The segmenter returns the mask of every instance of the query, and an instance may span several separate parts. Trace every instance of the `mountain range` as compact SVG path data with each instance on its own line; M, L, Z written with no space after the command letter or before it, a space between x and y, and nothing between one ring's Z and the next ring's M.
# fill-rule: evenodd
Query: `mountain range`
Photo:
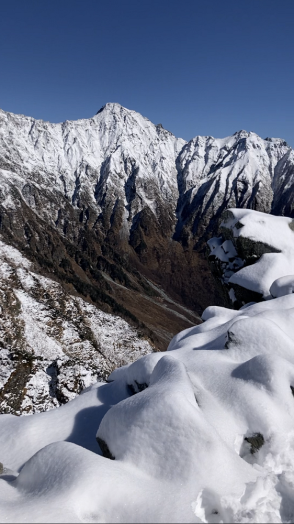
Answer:
M130 325L129 342L123 345L120 363L134 360L133 351L134 343L141 355L151 350L165 350L172 337L178 332L201 322L202 311L211 304L229 305L226 296L216 284L208 265L206 241L216 234L222 212L228 208L246 208L279 215L294 216L294 151L284 140L277 138L261 138L253 132L240 131L229 137L221 139L198 136L187 142L164 129L161 124L155 125L140 114L114 103L107 103L92 118L55 124L0 110L0 253L2 270L0 306L10 319L1 318L2 349L19 363L12 366L10 356L2 370L6 378L8 368L16 377L8 392L1 389L0 402L8 393L14 406L16 389L24 391L17 378L24 362L28 378L36 367L31 365L31 351L40 356L33 343L25 319L25 304L34 301L40 338L50 336L56 351L50 358L46 353L42 372L48 375L51 382L46 385L46 402L40 392L40 406L51 406L48 395L51 386L53 397L68 400L88 383L82 378L90 374L104 378L116 363L112 348L118 344L117 336L90 372L68 348L64 360L58 365L59 351L64 351L68 322L82 354L85 340L93 352L105 345L104 334L91 329L92 316L111 315L115 333L118 315ZM71 389L67 361L72 358L78 368L75 386ZM80 310L86 311L78 329L69 310ZM14 408L9 406L9 411L17 412L24 401L21 393ZM64 327L53 326L55 310L60 312L59 322ZM14 336L17 324L24 326L19 331L19 344ZM24 282L18 273L25 270L28 274Z
M227 138L197 137L188 142L176 137L159 124L155 125L139 114L114 103L107 103L93 118L54 124L0 111L0 221L2 238L24 252L45 270L74 287L77 292L89 295L88 285L97 286L96 302L109 303L108 308L131 317L148 326L160 345L165 344L170 336L157 325L157 318L148 319L140 310L133 291L161 302L163 292L168 294L170 307L185 318L185 312L174 305L173 301L200 314L209 303L221 301L206 263L204 241L215 232L221 212L228 207L245 207L261 211L293 216L294 152L283 139L263 139L251 132L240 131ZM190 312L184 322L195 321ZM176 325L176 332L184 326Z

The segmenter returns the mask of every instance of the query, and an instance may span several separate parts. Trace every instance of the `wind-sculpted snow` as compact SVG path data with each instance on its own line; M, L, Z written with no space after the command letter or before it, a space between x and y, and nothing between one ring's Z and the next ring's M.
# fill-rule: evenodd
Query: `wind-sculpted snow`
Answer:
M202 324L180 333L170 343L169 352L146 355L137 361L114 371L108 384L99 383L67 404L49 412L26 417L0 416L0 459L4 466L4 474L0 481L0 498L2 521L9 522L90 522L292 522L294 517L294 397L294 298L292 294L246 307L238 311L212 306L205 310ZM96 442L96 432L103 454Z
M247 303L251 291L253 299L268 299L285 295L292 292L294 275L294 228L292 218L278 217L246 209L228 209L224 214L220 229L222 237L212 238L208 243L211 251L210 260L217 267L221 281L227 290L233 303Z
M280 277L273 282L270 288L271 297L276 298L290 294L294 292L294 275L290 275L286 276Z
M33 265L16 249L0 241L0 358L0 408L2 413L25 414L44 411L68 402L84 389L99 379L105 379L116 366L131 362L143 354L149 353L153 350L147 340L139 338L136 330L119 317L107 314L78 297L66 293L60 284L35 272Z

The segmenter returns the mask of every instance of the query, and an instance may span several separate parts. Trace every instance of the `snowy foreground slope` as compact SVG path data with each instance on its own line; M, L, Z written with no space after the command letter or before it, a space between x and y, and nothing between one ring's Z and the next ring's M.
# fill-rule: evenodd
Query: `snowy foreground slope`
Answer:
M25 417L0 415L0 459L3 464L3 474L0 480L0 516L1 522L237 522L294 522L294 310L293 277L283 275L270 284L273 298L235 310L213 306L204 311L202 324L179 333L171 342L167 353L152 353L113 371L109 378L110 382L93 385L69 403L54 410ZM290 229L289 241L294 243L294 233ZM272 225L271 232L284 231ZM253 221L258 217L254 212L251 216Z
M0 240L0 413L25 414L45 411L71 400L82 390L98 380L104 380L115 367L134 361L140 356L151 352L152 348L148 341L138 337L137 331L121 318L104 312L79 297L66 292L60 284L35 272L33 264L16 249Z

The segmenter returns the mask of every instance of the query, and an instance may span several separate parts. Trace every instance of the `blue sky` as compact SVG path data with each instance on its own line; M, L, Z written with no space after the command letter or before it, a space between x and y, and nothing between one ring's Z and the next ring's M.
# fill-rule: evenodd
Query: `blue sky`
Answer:
M144 115L156 124L160 123L176 135L188 140L197 134L223 137L242 129L255 132L262 136L282 137L294 148L294 34L293 30L294 0L72 0L0 0L0 107L5 110L55 122L90 117L106 102L117 102Z

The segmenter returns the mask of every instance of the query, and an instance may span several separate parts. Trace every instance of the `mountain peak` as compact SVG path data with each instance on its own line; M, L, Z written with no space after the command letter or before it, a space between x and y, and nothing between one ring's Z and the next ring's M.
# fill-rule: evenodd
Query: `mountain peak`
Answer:
M96 115L100 114L101 113L105 110L109 110L118 109L118 110L123 109L127 111L129 111L120 104L115 102L108 102L102 106L97 112Z
M102 113L106 106L105 105L103 106L97 111L95 115L97 115L101 113Z

